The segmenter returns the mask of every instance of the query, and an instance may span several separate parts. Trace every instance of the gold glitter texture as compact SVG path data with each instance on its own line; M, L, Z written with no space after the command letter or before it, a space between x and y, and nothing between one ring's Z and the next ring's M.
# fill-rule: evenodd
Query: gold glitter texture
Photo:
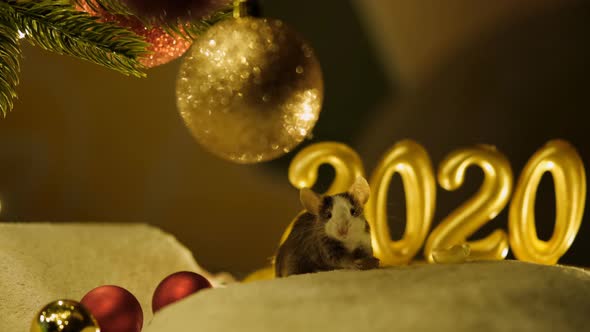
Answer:
M218 156L239 163L252 163L270 160L287 153L309 136L319 116L323 99L323 81L320 65L311 47L302 37L279 20L247 17L223 21L215 25L197 40L183 60L177 80L177 103L181 116L197 141L209 151Z
M113 23L123 27L127 28L145 39L150 45L147 50L151 52L147 56L140 58L140 63L149 69L169 62L180 57L190 48L192 42L177 35L170 35L162 28L157 26L148 28L137 18L111 14L105 11L94 11L86 2L82 2L76 6L80 10L100 18L99 21Z
M78 302L70 300L58 300L48 304L40 310L38 314L34 318L31 327L30 332L100 332L97 322L87 310Z

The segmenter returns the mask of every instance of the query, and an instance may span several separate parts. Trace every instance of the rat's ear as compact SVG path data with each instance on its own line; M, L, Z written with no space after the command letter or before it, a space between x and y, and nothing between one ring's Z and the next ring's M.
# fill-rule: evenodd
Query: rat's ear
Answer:
M302 188L300 191L300 200L304 208L310 213L317 216L320 210L322 199L321 195L317 194L308 188Z
M348 191L349 194L357 200L360 204L364 205L368 201L370 193L370 189L369 185L364 177L358 176L355 181L351 186Z

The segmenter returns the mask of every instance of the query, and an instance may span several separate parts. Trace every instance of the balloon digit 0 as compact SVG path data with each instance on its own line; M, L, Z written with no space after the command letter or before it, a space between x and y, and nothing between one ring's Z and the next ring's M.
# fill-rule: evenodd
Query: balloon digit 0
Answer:
M583 162L575 149L568 143L562 140L554 140L549 142L531 157L523 170L518 182L509 211L509 222L510 244L514 255L520 260L546 264L556 264L559 259L570 247L578 231L582 221L586 196L586 179ZM554 181L556 204L556 222L553 235L549 241L543 241L538 238L536 231L534 209L537 188L544 172L550 172Z
M417 143L410 140L405 140L396 144L386 153L373 173L370 183L372 195L367 205L367 218L372 227L373 245L376 256L380 259L383 265L397 265L409 263L420 249L428 233L435 209L436 185L431 161L425 149ZM403 182L406 198L407 221L404 235L400 241L392 241L388 224L387 211L387 195L392 177L395 173L399 173Z

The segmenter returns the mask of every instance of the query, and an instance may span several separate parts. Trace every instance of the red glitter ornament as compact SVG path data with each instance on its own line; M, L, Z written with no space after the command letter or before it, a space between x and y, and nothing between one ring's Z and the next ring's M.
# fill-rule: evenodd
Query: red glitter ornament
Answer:
M152 301L152 309L154 313L161 309L163 307L186 297L203 289L211 288L212 287L209 281L204 277L194 272L182 271L170 275L160 282L154 293Z
M80 302L94 317L98 323L101 332L140 332L143 324L143 313L140 304L133 294L121 287L110 285L104 285L96 288L87 293Z
M113 15L108 12L100 10L96 11L84 1L80 1L76 6L78 10L84 11L94 16L99 17L99 21L112 23L127 28L145 39L151 45L147 48L151 53L146 56L139 59L141 64L148 68L152 68L169 62L180 57L188 50L192 43L192 41L186 39L179 35L170 35L161 27L156 26L148 28L137 18L132 16Z

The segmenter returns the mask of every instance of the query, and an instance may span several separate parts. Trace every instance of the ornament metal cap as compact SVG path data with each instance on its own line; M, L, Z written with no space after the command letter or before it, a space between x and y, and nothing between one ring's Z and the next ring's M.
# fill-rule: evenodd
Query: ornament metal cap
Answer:
M255 0L234 0L233 7L234 7L233 14L234 18L249 17L247 16L257 17L261 17L261 7L259 1Z

